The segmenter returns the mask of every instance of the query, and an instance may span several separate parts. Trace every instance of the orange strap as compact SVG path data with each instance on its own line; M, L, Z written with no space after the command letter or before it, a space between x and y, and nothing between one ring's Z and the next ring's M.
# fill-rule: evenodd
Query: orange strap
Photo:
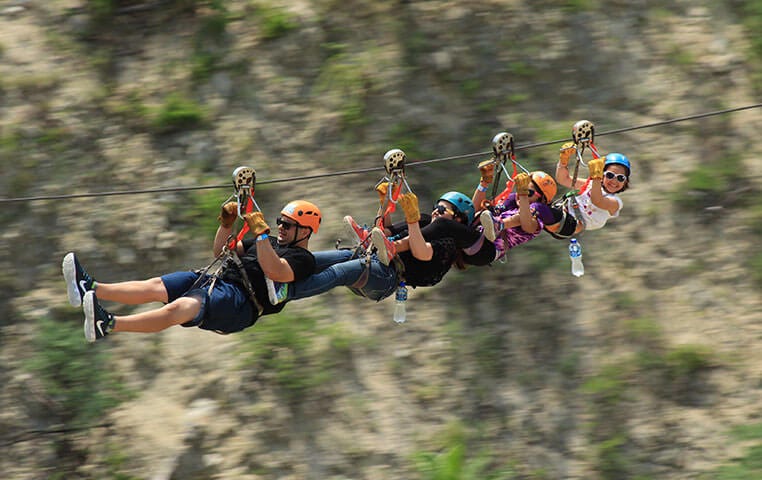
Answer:
M238 242L242 240L244 236L249 230L248 223L244 222L243 226L236 237L237 238L232 239L228 245L228 249L234 250ZM253 211L254 203L252 197L248 196L246 202L245 213L249 213Z
M391 200L388 204L384 213L384 217L394 212L396 208L397 201L401 194L402 184L401 180L398 185L392 190Z
M393 187L391 196L391 200L387 202L386 209L382 205L379 210L380 215L376 219L376 226L383 229L384 227L383 223L386 216L394 212L396 209L397 200L398 200L401 194L402 184L404 180L401 179L397 185Z

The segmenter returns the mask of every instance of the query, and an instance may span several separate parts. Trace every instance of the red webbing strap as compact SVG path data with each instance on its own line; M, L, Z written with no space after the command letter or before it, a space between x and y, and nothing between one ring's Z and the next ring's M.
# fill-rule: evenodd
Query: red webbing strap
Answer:
M393 188L391 196L391 201L389 201L384 212L383 211L382 219L396 210L396 205L399 198L401 194L402 185L403 181L401 181Z
M242 240L244 236L249 230L248 223L244 222L243 226L236 237L237 238L232 239L228 245L228 249L234 250L238 242ZM249 213L253 211L254 203L252 197L248 196L245 209L245 213Z

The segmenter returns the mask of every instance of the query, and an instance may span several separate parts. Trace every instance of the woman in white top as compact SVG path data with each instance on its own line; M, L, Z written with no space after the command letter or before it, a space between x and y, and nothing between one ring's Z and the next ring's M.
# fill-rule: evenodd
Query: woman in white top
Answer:
M556 171L556 179L559 184L579 190L577 194L565 199L563 204L555 205L554 213L559 222L546 226L546 230L557 238L567 238L584 230L592 230L602 228L610 218L618 217L623 204L618 194L628 189L631 165L627 157L619 153L610 153L603 158L593 159L588 162L590 178L586 179L578 179L574 184L569 173L568 162L575 150L574 144L565 144L561 150Z

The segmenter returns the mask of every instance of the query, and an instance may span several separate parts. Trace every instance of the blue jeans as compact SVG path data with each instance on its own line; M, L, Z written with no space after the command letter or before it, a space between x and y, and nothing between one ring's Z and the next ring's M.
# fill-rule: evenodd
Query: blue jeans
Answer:
M288 300L294 300L314 296L328 291L338 286L353 287L368 267L366 257L352 258L353 252L349 250L330 250L326 251L314 252L316 263L316 273L305 279L291 284L288 293ZM370 259L367 283L362 289L350 288L354 293L378 301L390 296L397 288L397 277L395 269L391 266L385 266L378 259L374 253Z

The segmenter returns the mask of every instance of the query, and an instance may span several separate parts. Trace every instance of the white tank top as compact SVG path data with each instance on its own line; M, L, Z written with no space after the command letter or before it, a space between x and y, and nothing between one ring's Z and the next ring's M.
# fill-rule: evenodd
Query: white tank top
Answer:
M608 210L600 208L594 205L592 201L589 189L587 191L567 200L567 206L568 210L576 219L584 224L586 230L593 230L601 228L605 225L608 219L618 217L623 204L622 200L615 194L604 193L604 197L611 198L618 202L618 207L615 213L611 215Z

